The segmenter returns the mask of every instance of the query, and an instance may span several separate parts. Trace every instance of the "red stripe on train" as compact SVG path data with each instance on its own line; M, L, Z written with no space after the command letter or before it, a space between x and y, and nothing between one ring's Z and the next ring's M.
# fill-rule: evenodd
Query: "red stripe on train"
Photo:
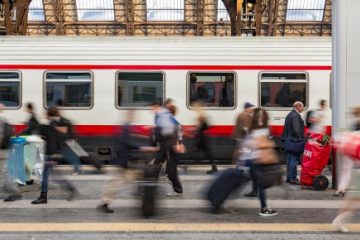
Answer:
M114 134L121 129L121 126L113 125L75 125L74 128L77 135L82 136L110 136ZM234 126L225 126L217 125L215 126L211 126L207 132L208 135L212 137L231 137L233 132ZM143 125L134 125L133 128L135 133L140 135L144 135L148 136L151 132L151 128L147 126ZM282 124L277 126L270 126L272 135L276 137L282 136L283 128ZM184 131L186 136L190 136L195 126L186 125L188 126L183 126ZM23 125L16 125L15 128L16 132L19 132L26 127ZM327 134L331 134L331 126L327 126Z
M53 64L54 65L44 64L1 64L0 69L11 70L27 69L30 70L46 70L86 70L91 69L104 70L108 69L125 70L330 70L333 68L330 66L309 66L303 65L299 66L291 65L71 65L67 64L63 65Z

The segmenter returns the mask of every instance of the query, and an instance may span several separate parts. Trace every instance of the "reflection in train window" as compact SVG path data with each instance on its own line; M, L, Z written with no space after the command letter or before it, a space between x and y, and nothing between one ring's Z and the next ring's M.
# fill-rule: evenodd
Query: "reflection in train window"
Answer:
M92 105L92 76L90 72L47 72L45 76L46 100L46 107L57 106L61 108L90 108Z
M295 101L299 101L303 102L306 107L308 104L308 78L306 73L276 73L273 72L269 73L262 73L260 77L260 106L264 107L277 108L287 108L291 107Z
M118 72L117 79L117 107L145 107L149 106L153 102L163 101L164 89L164 77L163 73L153 72Z
M211 73L197 72L193 72L189 74L188 85L188 97L190 106L195 102L201 101L206 107L234 107L235 105L234 99L235 79L235 73Z
M6 108L16 108L20 107L20 74L17 72L0 72L0 102L5 105Z

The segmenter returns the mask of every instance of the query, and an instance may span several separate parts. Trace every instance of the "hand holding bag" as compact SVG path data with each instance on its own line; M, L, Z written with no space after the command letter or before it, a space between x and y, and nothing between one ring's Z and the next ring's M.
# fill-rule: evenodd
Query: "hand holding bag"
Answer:
M296 155L300 155L303 154L305 146L305 141L306 140L293 137L289 137L291 138L286 138L284 144L284 149L285 151Z
M179 154L184 154L186 152L186 148L184 144L180 143L177 143L174 147L174 151Z

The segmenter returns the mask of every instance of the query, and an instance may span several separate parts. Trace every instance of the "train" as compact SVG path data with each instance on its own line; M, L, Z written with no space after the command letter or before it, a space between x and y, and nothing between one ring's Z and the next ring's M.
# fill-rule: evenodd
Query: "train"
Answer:
M0 101L6 106L1 115L18 129L23 128L27 116L24 110L26 102L34 102L38 117L43 119L43 113L49 106L58 105L63 115L72 120L79 140L85 150L102 160L112 158L116 151L111 137L121 123L123 117L129 109L135 110L137 116L135 125L140 134L149 135L149 125L154 125L154 116L149 107L151 102L171 98L179 110L176 117L185 130L194 126L196 114L192 106L193 100L200 99L205 103L206 112L211 127L208 132L215 159L226 161L231 159L234 144L232 133L237 115L242 111L245 101L268 109L272 133L276 138L281 135L285 117L291 109L292 103L297 100L304 102L306 109L316 109L320 99L326 99L330 104L330 108L327 112L326 127L331 129L331 103L332 43L330 37L145 37L81 37L77 36L57 37L34 37L0 36ZM189 153L184 155L184 159L195 159L202 157Z

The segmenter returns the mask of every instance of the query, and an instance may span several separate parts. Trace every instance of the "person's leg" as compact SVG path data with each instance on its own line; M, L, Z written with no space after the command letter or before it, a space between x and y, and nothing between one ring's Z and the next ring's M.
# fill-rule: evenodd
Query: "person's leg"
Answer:
M49 174L50 176L52 166L50 164L46 164L45 162L43 173L42 176L41 189L41 193L39 197L35 200L30 203L35 204L46 204L47 202L47 197L49 178Z
M258 184L256 176L255 167L253 165L252 160L247 160L246 162L246 166L250 167L250 171L249 171L252 182L252 189L249 193L245 194L245 197L254 197L258 196Z
M291 161L290 157L290 153L285 152L287 153L285 154L286 160L286 167L287 169L286 182L290 182L291 176L291 172L290 161Z
M301 157L293 154L291 154L289 152L289 166L290 170L289 181L292 182L296 182L297 180L297 166L299 162L300 158Z
M181 183L178 177L177 164L177 158L178 156L170 147L169 151L168 176L169 179L172 183L173 188L174 192L182 194L181 193L183 192L183 188Z
M113 175L111 179L107 182L105 189L102 195L100 203L97 208L97 209L106 213L111 213L115 212L111 209L107 206L114 200L116 195L119 191L121 187L124 183L125 182L125 178L124 173L125 175L125 170L123 169L119 169L119 171Z
M207 157L210 161L211 165L211 169L206 173L211 174L218 171L217 167L214 160L213 155L211 151L211 150L208 139L205 138L205 135L200 141L200 149L202 149L205 153L206 159Z
M63 159L69 164L73 165L74 167L74 173L79 174L81 170L81 162L79 158L69 147L65 146L62 150Z

